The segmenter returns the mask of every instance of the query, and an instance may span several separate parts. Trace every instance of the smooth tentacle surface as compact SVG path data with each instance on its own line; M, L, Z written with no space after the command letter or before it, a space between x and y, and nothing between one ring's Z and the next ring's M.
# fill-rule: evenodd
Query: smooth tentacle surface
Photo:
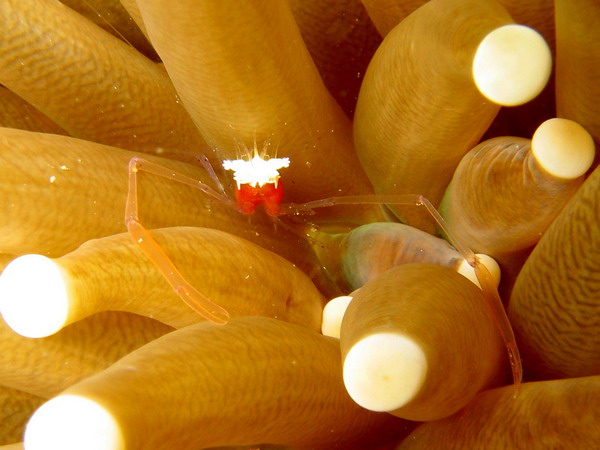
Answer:
M530 0L526 2L518 0L498 0L516 22L522 24L529 26L540 32L549 43L554 43L554 0ZM428 1L426 0L404 0L401 2L394 0L362 0L370 16L381 35L384 36L395 26L411 13Z
M404 264L421 262L441 265L452 268L465 276L477 284L477 278L474 270L463 256L445 240L431 235L413 227L399 223L381 222L361 226L348 233L332 234L318 230L313 231L312 236L316 242L314 246L327 273L333 277L336 284L346 293L359 288L378 275L393 267ZM489 269L498 279L500 276L499 269L492 259L478 254L478 258L483 258Z
M528 102L544 88L551 70L550 51L541 36L530 28L514 25L510 16L503 7L494 1L435 0L425 4L404 20L387 35L370 64L358 99L354 132L358 155L377 192L383 194L421 193L437 207L461 157L481 138L502 105L514 106ZM408 211L397 214L417 226ZM387 79L378 75L383 71L392 75ZM410 133L413 129L428 130L419 134ZM391 129L390 133L379 133L379 129ZM462 126L463 121L470 126Z

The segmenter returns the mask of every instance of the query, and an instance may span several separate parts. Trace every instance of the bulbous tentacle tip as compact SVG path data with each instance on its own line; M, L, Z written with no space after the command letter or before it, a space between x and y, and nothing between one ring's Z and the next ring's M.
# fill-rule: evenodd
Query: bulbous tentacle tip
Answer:
M352 299L352 296L341 296L333 299L328 302L323 309L322 326L321 328L322 334L328 336L340 339L340 332L342 320L348 306Z
M542 123L536 130L531 141L531 151L536 161L550 174L556 177L569 180L578 178L585 174L591 166L595 157L595 144L593 138L588 131L577 122L562 118L552 118Z
M524 25L510 24L496 28L492 31L481 41L475 55L472 66L473 79L481 94L496 104L503 106L517 106L528 102L537 96L547 84L552 70L552 55L547 43L537 31Z
M70 306L70 300L68 286L68 277L54 260L45 256L36 254L29 254L17 258L7 265L0 278L0 311L6 323L17 333L25 337L38 338L49 336L57 332L67 324Z
M420 344L416 342L410 337L398 333L380 332L371 335L357 342L346 355L343 368L343 378L347 391L354 401L364 408L374 411L391 411L400 408L412 400L419 392L425 380L428 370L428 364L426 355Z
M478 261L486 267L491 276L493 281L493 285L497 288L499 285L501 277L501 272L498 263L490 256L483 254L475 254ZM481 288L475 269L471 262L464 259L460 264L457 271L475 284Z
M55 449L72 450L85 448L95 450L123 450L125 447L120 426L111 413L103 406L94 400L74 395L60 395L43 404L34 414L27 425L24 438L24 443L27 449Z

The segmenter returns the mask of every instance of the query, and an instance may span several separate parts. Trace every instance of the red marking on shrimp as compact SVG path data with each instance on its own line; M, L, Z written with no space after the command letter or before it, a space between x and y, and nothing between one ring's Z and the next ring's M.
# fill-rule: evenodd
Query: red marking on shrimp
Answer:
M235 197L241 212L245 214L253 214L258 204L263 204L265 211L268 215L275 216L280 213L280 205L283 198L283 193L282 184L278 182L278 185L271 184L267 184L261 187L253 187L248 184L243 184L235 190Z
M254 157L250 159L224 160L223 167L227 170L233 171L236 184L235 197L241 212L245 214L251 214L255 212L257 205L263 204L266 214L273 216L279 215L281 202L283 198L283 191L280 179L279 169L289 167L289 158L276 158L266 159L260 156L255 148Z

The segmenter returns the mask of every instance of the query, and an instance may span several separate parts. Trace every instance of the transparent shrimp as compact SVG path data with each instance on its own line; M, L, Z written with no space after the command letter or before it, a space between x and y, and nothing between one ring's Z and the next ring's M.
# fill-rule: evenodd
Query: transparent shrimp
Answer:
M226 324L229 318L228 312L213 302L188 283L149 232L142 224L138 215L137 184L137 174L140 170L184 184L195 188L244 214L253 214L258 205L263 205L265 212L279 223L286 224L279 219L283 216L311 213L314 209L339 205L410 205L424 208L433 218L446 238L474 269L486 301L507 349L514 382L518 388L522 379L521 361L514 334L491 274L472 251L464 244L429 201L421 195L412 194L402 195L368 195L331 197L299 204L281 204L283 196L283 184L278 170L287 167L290 163L287 158L266 159L258 153L255 146L253 158L224 161L224 169L233 171L236 184L236 201L229 199L219 181L215 181L220 193L204 183L150 161L135 156L129 163L129 184L125 215L125 223L130 234L145 254L160 271L180 298L194 310L207 319L219 324ZM200 160L213 178L217 178L214 171L206 159Z
M266 212L278 223L296 233L295 229L279 219L282 216L309 213L314 209L338 205L403 205L422 206L429 212L446 238L474 269L488 305L507 348L514 382L518 389L522 380L522 371L521 362L514 334L491 274L472 251L460 241L456 232L452 230L431 203L424 197L416 194L398 195L373 195L332 197L300 204L282 204L283 192L278 171L273 180L263 184L239 183L236 187L236 201L230 200L206 157L200 155L199 160L216 184L218 191L204 183L145 159L137 157L132 158L129 164L129 184L125 215L125 224L131 236L148 258L152 261L182 300L203 317L219 324L226 324L229 318L228 312L213 302L188 283L150 233L142 224L138 215L137 174L140 170L194 187L243 214L252 214L258 205L262 204ZM130 47L134 46L86 0L86 4L119 35ZM275 158L279 160L269 165L277 170L287 167L286 158ZM241 159L230 161L225 167L226 171L234 169L234 161L245 161ZM266 161L263 155L257 154L255 141L254 156ZM257 167L263 164L256 160ZM252 161L248 155L246 162Z

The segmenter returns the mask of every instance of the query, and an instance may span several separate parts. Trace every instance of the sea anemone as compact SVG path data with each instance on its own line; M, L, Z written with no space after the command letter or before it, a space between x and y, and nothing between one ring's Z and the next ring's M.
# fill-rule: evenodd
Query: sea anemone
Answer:
M222 446L316 448L429 448L563 445L576 437L581 448L598 445L599 360L600 280L598 173L592 152L600 137L600 119L595 110L600 99L600 7L589 0L508 0L354 1L120 0L2 0L0 7L0 193L0 266L1 356L0 367L0 443L33 449L190 449ZM536 129L558 116L578 126L584 159L558 201L552 181L540 197L530 188L517 209L511 207L524 189L512 189L487 213L484 190L456 179L461 160L472 148L527 147ZM502 270L501 295L506 315L489 274L472 252L486 246L470 239L451 199L463 185L469 186L458 198L479 200L480 220L522 211L551 210L520 246L489 249ZM236 183L221 161L250 157L258 147L265 157L288 157L290 164L281 170L286 215L271 217L260 208L252 215L242 214L232 198ZM406 246L378 225L349 239L349 232L381 222L404 222L449 240ZM498 177L518 181L491 156L470 172L481 186L493 186ZM320 334L325 299L347 295L335 326L340 338ZM475 266L479 288L455 272L459 259ZM414 211L431 210L421 194L442 208L449 225ZM345 271L349 261L369 276L356 286ZM525 357L523 385L511 328L509 317ZM490 234L504 237L518 220L510 217ZM150 230L149 235L125 227L123 215ZM521 158L513 158L510 170L522 170ZM563 180L544 165L539 172ZM549 75L554 56L557 75ZM131 160L147 162L132 169Z

